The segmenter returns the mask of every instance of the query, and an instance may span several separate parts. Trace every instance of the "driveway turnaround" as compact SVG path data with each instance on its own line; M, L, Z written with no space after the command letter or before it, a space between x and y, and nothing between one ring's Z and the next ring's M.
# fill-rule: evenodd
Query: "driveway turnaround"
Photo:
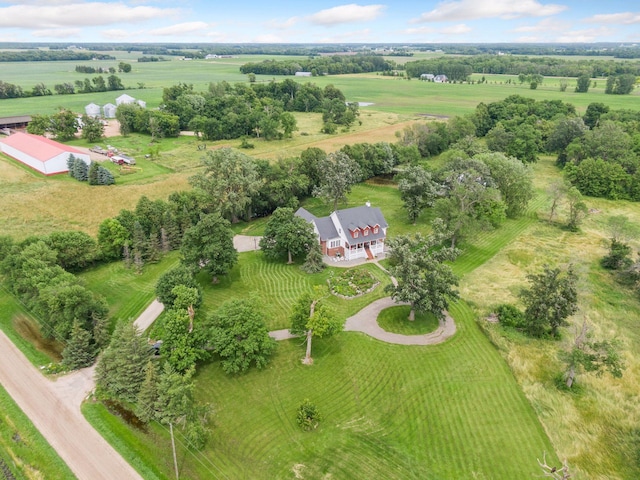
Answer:
M142 480L141 476L122 458L82 416L80 406L83 400L94 387L93 367L86 368L65 376L55 381L48 380L33 366L4 333L0 330L0 382L14 400L74 473L79 480Z
M375 301L370 304L351 317L347 318L345 325L345 331L356 331L364 333L383 342L404 345L434 345L443 342L455 334L456 330L456 326L454 321L446 311L445 314L445 320L440 322L440 326L433 332L422 335L405 335L388 332L384 330L378 325L377 318L380 312L384 309L398 305L391 297L386 297Z

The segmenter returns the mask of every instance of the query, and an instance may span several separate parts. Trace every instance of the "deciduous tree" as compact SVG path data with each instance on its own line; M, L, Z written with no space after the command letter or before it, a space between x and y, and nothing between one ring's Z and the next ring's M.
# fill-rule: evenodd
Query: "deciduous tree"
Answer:
M190 183L207 194L208 203L221 211L222 215L230 219L232 223L238 222L241 217L250 218L249 208L253 199L261 185L255 162L251 157L229 148L223 148L208 153L203 159L204 171L190 178Z
M291 322L290 333L297 335L305 335L306 339L306 353L303 363L308 364L313 364L311 354L312 338L330 336L337 333L343 329L343 322L337 315L334 310L323 302L327 294L321 287L316 287L313 293L308 292L301 295L293 307L291 317Z
M243 372L249 369L252 365L261 368L267 364L276 347L276 342L269 335L262 310L255 299L239 299L225 302L220 308L211 314L208 320L208 337L215 353L222 358L222 368L228 374Z
M552 268L545 266L542 273L526 275L531 287L523 289L519 295L525 306L525 329L531 336L542 337L548 334L554 337L559 337L559 327L567 325L566 319L577 312L578 307L577 276L571 264L565 272L558 268Z
M318 172L320 180L318 185L313 191L313 196L323 198L327 203L331 203L334 211L338 208L338 202L346 202L346 196L350 193L352 185L360 181L361 175L359 165L343 152L338 151L330 154L320 160L318 167Z
M457 298L457 292L454 287L459 281L449 266L445 262L454 260L458 253L454 247L438 247L442 240L441 233L425 238L417 234L414 238L401 235L388 240L391 264L390 273L397 281L396 285L390 284L387 288L396 302L407 302L411 306L409 320L413 321L415 317L415 311L422 312L430 312L440 319L444 319L444 311L448 308L449 300ZM436 231L441 227L436 226Z
M233 232L230 228L229 222L221 217L218 213L203 215L198 223L185 232L180 250L183 264L196 271L204 268L212 277L212 282L216 283L219 275L226 275L237 262L237 252L233 244Z
M410 221L415 225L417 219L424 208L433 206L438 192L438 185L432 178L430 173L421 166L410 166L396 176L398 186L404 206L407 211Z
M267 223L264 234L260 242L260 247L262 251L267 258L274 259L287 258L287 263L293 263L293 257L301 256L307 253L313 244L317 243L317 239L311 224L304 219L295 215L293 209L284 207L276 209Z
M619 353L619 342L615 340L594 340L585 321L580 332L576 337L571 350L562 352L561 357L565 363L567 368L565 375L566 386L571 389L578 374L582 372L594 372L598 377L606 371L616 378L621 378L625 365Z

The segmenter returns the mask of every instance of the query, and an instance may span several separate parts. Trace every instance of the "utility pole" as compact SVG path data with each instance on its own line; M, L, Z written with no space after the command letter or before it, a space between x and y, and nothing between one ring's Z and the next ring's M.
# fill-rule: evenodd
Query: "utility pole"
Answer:
M169 423L170 427L170 431L172 447L174 464L175 472L176 476L176 480L179 480L179 474L177 460L175 444L173 430L172 422Z

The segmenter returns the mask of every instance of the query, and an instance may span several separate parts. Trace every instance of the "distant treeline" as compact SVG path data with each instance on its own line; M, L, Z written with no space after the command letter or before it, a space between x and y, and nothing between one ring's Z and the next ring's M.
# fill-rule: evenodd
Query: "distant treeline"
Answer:
M640 75L640 62L619 61L599 59L575 60L552 57L535 57L503 55L477 55L465 57L442 57L433 59L408 62L404 65L407 75L418 78L422 73L445 74L451 77L445 70L454 71L467 71L475 73L488 74L505 74L518 75L522 73L527 74L539 74L545 76L578 77L584 75L595 77L624 74Z
M584 44L537 44L517 43L515 44L472 44L410 45L410 47L422 51L436 50L447 54L466 55L478 55L487 54L496 55L502 53L517 55L546 56L550 55L583 56L612 56L616 58L640 58L640 46L622 46L618 44L606 43Z
M293 75L297 72L303 71L312 73L312 75L361 73L379 71L387 71L395 68L395 63L386 60L380 55L335 55L329 56L316 57L305 60L287 60L283 61L273 60L267 60L257 63L248 63L241 66L240 71L245 74L251 73L269 75Z
M90 60L94 59L101 60L115 60L114 56L92 52L84 51L58 50L28 50L24 51L0 51L0 62L16 62L39 61L57 61L80 60Z
M125 88L120 78L113 74L108 76L106 80L101 75L92 79L77 80L73 83L66 82L54 85L54 91L60 95L65 95L79 93L86 93L122 90ZM0 79L0 99L16 98L53 95L52 90L42 83L38 83L30 90L24 91L20 86L1 81Z

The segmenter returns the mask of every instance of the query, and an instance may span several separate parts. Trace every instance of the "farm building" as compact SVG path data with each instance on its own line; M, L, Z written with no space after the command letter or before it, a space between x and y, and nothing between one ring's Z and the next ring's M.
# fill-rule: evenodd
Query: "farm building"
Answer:
M91 103L85 106L85 112L87 116L92 117L99 117L101 112L101 107L95 103Z
M434 82L439 83L444 83L448 82L448 77L445 75L443 74L439 74L441 75L436 75L433 80Z
M103 106L103 114L104 118L115 118L117 106L111 103L108 103Z
M74 148L54 141L41 136L18 132L0 140L0 151L13 158L46 175L50 175L67 172L67 160L71 154L83 160L88 166L91 162L89 155Z
M364 206L335 211L327 217L316 217L303 208L299 208L295 214L311 223L317 236L324 255L340 257L349 260L364 258L372 259L379 254L384 253L384 245L388 225L380 209L372 206L368 203Z
M116 98L116 105L125 104L131 104L135 102L135 98L127 94L122 94L122 95Z
M14 129L22 129L26 128L33 118L27 114L22 116L16 116L4 117L0 118L0 131L6 132L8 134L9 130Z
M140 107L145 108L146 108L146 102L142 100L138 99L137 101L136 99L136 102Z
M434 81L435 75L433 74L429 74L425 73L420 75L420 80L427 81Z

